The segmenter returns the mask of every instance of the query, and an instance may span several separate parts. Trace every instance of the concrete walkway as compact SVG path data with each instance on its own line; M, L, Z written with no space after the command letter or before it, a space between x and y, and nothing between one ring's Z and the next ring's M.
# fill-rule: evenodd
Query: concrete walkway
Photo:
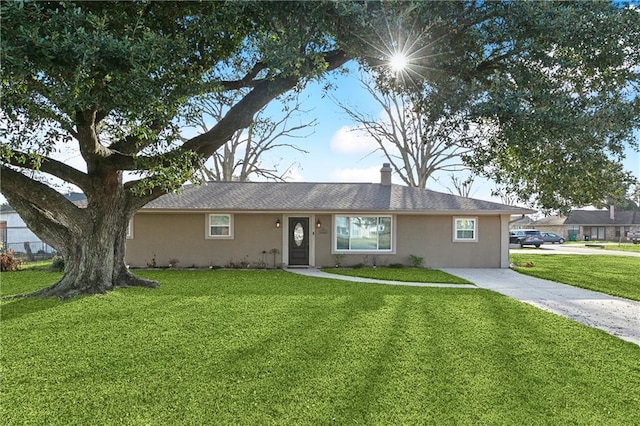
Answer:
M326 273L315 269L288 269L288 271L308 276L358 282L416 286L425 287L480 288L491 290L532 305L549 312L555 313L592 327L597 328L624 340L640 345L640 302L633 301L550 281L527 276L508 269L456 268L446 268L442 271L467 279L477 286L450 284L413 283L398 281L385 281Z

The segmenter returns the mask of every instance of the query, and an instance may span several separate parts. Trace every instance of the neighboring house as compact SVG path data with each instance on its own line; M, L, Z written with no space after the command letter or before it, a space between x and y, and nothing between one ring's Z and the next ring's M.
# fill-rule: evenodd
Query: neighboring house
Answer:
M531 223L529 227L545 232L552 232L563 236L567 241L592 240L604 240L617 241L627 239L630 233L640 233L640 211L614 211L614 219L612 219L608 210L573 210L568 217L554 216L550 216Z
M549 232L557 234L563 236L566 240L570 240L564 223L567 217L559 216L548 216L532 222L529 224L530 228L537 229L543 232Z
M508 248L509 220L513 214L529 214L532 210L421 189L391 184L391 170L386 163L381 170L381 183L288 183L212 182L197 186L187 186L178 194L167 194L146 205L134 217L129 230L126 251L127 264L135 268L149 265L166 266L178 262L181 267L197 267L243 265L320 267L324 266L366 264L387 265L395 263L409 264L409 255L423 257L427 267L481 267L504 268L509 267Z
M10 249L17 253L26 253L26 244L28 244L32 253L54 253L56 250L43 241L34 233L30 230L16 211L10 205L4 204L0 206L0 251L2 251ZM69 193L64 196L72 202L80 202L86 199L85 195L81 193Z
M534 221L528 216L522 215L518 215L511 218L509 226L510 229L527 229L532 227L531 224Z
M10 205L2 205L0 209L0 235L2 238L0 249L2 251L10 249L17 253L22 253L26 252L26 244L28 244L32 253L51 253L55 250L42 241L29 229L16 211Z
M567 239L613 240L626 239L630 233L636 233L640 232L640 211L614 211L614 219L611 219L610 212L605 210L573 210L564 222Z

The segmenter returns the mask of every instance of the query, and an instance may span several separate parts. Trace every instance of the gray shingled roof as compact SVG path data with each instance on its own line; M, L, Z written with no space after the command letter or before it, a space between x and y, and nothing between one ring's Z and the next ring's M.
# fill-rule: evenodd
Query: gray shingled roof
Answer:
M557 226L564 225L565 223L566 218L563 216L548 216L535 221L530 224L533 226Z
M598 225L602 226L611 225L640 225L640 212L634 211L615 211L615 221L610 220L610 214L608 210L573 210L564 223L566 225Z
M147 204L142 210L192 210L241 211L323 211L332 212L336 211L447 212L457 211L482 213L491 211L507 214L522 214L534 212L532 210L426 190L402 186L360 183L284 183L262 182L211 182L196 186L187 186L179 193L165 195Z

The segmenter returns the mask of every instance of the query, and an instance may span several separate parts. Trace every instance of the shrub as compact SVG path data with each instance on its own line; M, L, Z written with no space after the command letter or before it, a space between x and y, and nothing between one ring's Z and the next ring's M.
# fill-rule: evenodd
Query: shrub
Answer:
M424 262L424 257L422 257L414 255L409 255L410 264L414 267L422 267L422 266Z
M156 257L155 252L152 257L152 258L151 262L147 262L147 267L150 268L156 268L157 266Z
M55 256L52 261L51 267L49 268L53 271L57 271L60 272L64 271L65 266L65 262L63 257L59 256Z
M361 269L366 267L367 266L363 263L359 263L354 265L351 267L354 269Z
M400 269L405 267L405 265L401 263L394 263L389 265L389 268L393 268Z
M9 250L0 254L0 271L4 272L7 271L15 271L19 269L21 262L17 257L16 259L14 252L11 250Z

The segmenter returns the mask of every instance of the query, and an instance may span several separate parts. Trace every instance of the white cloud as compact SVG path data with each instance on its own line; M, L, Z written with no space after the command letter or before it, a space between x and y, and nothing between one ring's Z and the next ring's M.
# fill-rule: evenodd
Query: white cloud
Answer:
M331 140L330 145L331 150L338 153L357 154L366 154L372 152L378 148L378 144L374 139L360 131L359 131L357 126L343 126L334 134Z

